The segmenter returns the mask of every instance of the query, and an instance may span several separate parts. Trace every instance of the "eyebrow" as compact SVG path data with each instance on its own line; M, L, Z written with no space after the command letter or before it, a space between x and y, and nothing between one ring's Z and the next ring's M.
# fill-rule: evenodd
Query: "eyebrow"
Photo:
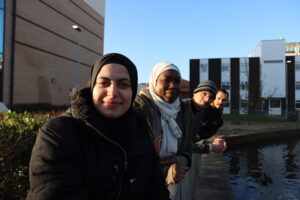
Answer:
M166 75L163 79L168 79L178 81L176 80L180 81L182 79L179 77L170 76Z
M126 81L126 80L130 81L130 79L128 78L122 78L115 80L118 81ZM106 77L98 77L97 80L99 79L112 80L110 78Z

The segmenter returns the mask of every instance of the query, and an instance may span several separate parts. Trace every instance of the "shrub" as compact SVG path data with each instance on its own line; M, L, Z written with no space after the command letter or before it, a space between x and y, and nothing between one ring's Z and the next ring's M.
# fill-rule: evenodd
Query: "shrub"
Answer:
M51 114L40 114L40 115L27 112L19 113L8 111L0 115L0 199L24 199L26 195L29 188L28 173L28 167L31 153L32 149L38 130L49 118Z

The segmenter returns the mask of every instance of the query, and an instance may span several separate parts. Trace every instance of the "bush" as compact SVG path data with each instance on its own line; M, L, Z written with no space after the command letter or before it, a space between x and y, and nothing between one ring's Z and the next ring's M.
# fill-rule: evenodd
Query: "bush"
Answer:
M35 114L27 112L19 113L8 111L0 115L0 199L10 199L8 200L17 199L24 199L26 195L29 188L28 173L28 167L32 149L38 130L49 118L51 114Z
M44 111L49 112L54 111L65 110L70 106L68 105L54 105L46 103L33 103L29 104L15 104L10 107L11 110L18 112L22 112L26 111L37 112Z

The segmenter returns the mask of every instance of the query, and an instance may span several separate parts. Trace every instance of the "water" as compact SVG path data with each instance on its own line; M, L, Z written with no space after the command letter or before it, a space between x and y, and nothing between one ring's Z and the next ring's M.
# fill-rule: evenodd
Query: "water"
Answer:
M288 140L280 143L266 144L265 145L259 144L254 144L245 146L231 150L225 153L225 164L228 171L230 180L234 194L237 200L300 200L300 139L294 139L292 140Z

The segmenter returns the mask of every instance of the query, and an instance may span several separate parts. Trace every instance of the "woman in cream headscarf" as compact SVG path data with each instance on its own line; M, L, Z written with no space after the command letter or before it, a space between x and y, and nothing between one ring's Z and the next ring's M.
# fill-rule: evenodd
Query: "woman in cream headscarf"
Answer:
M151 127L152 134L151 136L157 152L160 156L160 164L164 171L171 199L191 199L189 196L189 185L185 177L191 165L191 155L192 127L190 123L191 111L183 108L183 106L179 97L181 79L181 75L179 69L174 64L166 62L161 62L154 66L151 73L149 87L142 90L135 100L135 107L139 109L146 117Z

